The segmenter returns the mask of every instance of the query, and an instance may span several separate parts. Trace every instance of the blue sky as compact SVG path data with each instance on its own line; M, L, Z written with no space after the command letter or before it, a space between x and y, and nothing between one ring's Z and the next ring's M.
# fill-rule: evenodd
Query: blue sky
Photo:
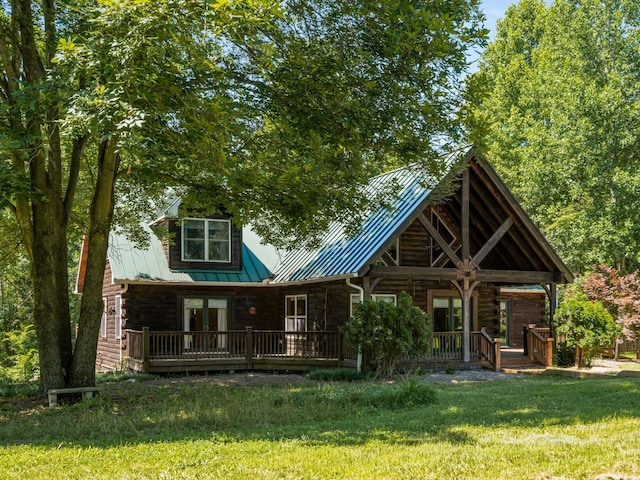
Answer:
M513 0L483 0L481 3L481 8L486 16L486 27L491 30L491 38L495 33L496 23L499 18L503 18L509 5L518 2Z

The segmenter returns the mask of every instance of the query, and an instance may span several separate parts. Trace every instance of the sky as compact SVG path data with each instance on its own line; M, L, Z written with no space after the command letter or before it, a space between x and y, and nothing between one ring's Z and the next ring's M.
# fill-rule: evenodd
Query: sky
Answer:
M509 5L516 3L518 1L510 0L482 0L481 5L481 9L484 13L486 17L486 27L491 30L491 39L495 35L496 23L499 18L503 18Z

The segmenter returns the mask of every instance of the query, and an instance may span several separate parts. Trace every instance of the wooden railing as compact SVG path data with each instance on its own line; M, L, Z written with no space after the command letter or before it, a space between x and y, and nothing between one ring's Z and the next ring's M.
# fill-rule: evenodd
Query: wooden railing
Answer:
M538 328L533 324L529 325L528 334L528 350L530 359L539 362L546 367L551 367L553 363L553 348L554 340L551 336L551 330L548 328Z
M145 327L142 331L126 330L126 354L129 358L140 361L147 369L150 361L161 360L201 360L206 359L245 358L247 368L251 368L256 360L269 358L294 359L331 359L354 364L357 357L357 346L350 345L345 339L343 331L318 331L296 332L274 331L270 330L259 331L247 326L246 330L211 332L152 331ZM462 341L462 332L438 332L433 334L432 348L430 354L419 358L406 359L412 363L448 361L463 362ZM484 332L472 332L470 350L472 361L484 360L489 362L497 370L500 364L499 343Z
M472 340L477 340L477 346L471 349L477 351L480 359L488 362L496 372L501 370L501 338L493 338L486 332L486 328L483 327L480 333L472 336Z

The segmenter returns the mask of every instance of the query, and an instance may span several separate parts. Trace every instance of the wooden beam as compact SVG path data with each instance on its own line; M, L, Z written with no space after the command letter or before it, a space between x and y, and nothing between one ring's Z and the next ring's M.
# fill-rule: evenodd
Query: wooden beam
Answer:
M461 260L449 245L426 217L423 213L417 217L419 221L436 242L451 261L456 265L461 265L462 261Z
M458 269L454 268L441 268L419 267L392 267L376 265L371 268L368 276L373 279L376 278L390 278L407 279L424 280L447 281L456 280L458 277Z
M455 268L406 267L392 267L376 265L371 268L369 275L372 278L390 278L424 280L435 280L450 281L459 279L459 270ZM554 276L554 272L536 271L500 270L494 270L476 269L473 273L477 281L513 284L529 284L552 283Z
M463 173L462 194L462 249L462 259L466 260L470 258L470 180L470 172L468 167Z
M498 229L476 254L472 259L471 262L472 265L477 267L491 250L492 250L513 224L514 222L512 218L508 217L502 224Z

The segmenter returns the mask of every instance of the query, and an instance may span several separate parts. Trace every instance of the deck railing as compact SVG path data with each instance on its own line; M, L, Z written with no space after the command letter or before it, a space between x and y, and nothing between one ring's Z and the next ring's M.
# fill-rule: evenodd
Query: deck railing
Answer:
M152 331L145 327L142 331L126 330L126 356L141 362L146 369L151 361L166 360L197 360L235 358L245 358L247 367L251 369L255 360L268 358L291 359L328 359L337 360L338 366L343 362L354 364L357 358L357 346L350 345L345 339L343 331L320 331L292 332L268 330L256 330L248 326L246 330L209 332ZM432 348L430 354L419 358L407 359L410 363L452 361L463 361L462 332L438 332L433 334ZM484 332L471 332L470 359L488 361L493 368L500 369L499 345Z
M553 366L553 348L554 340L551 336L551 330L548 328L538 328L534 323L528 327L528 350L530 359L538 362L547 367Z
M488 362L496 372L501 370L501 338L493 338L487 333L485 328L483 327L480 333L472 336L472 341L477 341L477 346L471 350L477 350L480 359Z

